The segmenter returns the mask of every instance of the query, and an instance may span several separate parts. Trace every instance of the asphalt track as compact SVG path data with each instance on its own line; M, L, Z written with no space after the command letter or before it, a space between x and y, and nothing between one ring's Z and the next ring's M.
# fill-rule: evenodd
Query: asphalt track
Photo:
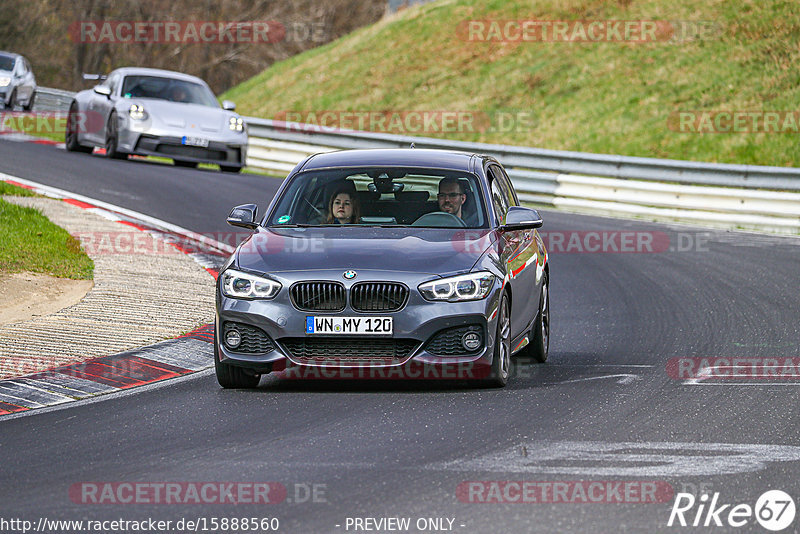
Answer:
M470 481L653 481L678 491L719 493L719 503L754 505L764 491L778 489L800 499L800 415L796 409L800 378L680 380L674 376L675 357L800 358L799 240L546 212L544 231L568 237L574 232L646 232L670 243L659 252L551 252L551 302L553 326L550 359L544 366L518 362L509 386L499 391L451 381L299 381L266 377L256 391L220 390L212 374L204 373L114 397L0 421L0 519L49 520L170 520L210 518L277 517L281 532L354 532L346 518L410 517L412 533L419 518L452 518L452 531L470 533L535 532L767 532L752 519L742 528L667 527L673 499L657 503L541 503L470 503L459 490ZM280 182L259 176L224 174L67 153L55 147L0 141L0 171L149 214L197 232L228 232L223 219L232 205L256 201L264 208ZM209 482L278 482L288 489L286 498L271 504L88 504L69 490L84 482ZM306 498L306 488L318 484L317 499ZM799 518L785 532L798 530ZM685 517L694 520L696 506Z

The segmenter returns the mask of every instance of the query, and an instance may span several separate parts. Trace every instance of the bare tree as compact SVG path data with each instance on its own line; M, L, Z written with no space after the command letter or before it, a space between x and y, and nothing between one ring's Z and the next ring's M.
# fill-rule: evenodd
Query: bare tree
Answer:
M328 42L380 19L386 11L386 0L329 0L324 3L308 0L194 0L71 0L28 0L24 2L5 2L0 13L0 48L21 53L29 57L40 85L76 90L86 87L81 76L84 72L104 73L122 66L144 66L182 71L203 77L216 92L221 92L255 75L275 62ZM99 42L81 35L81 23L93 22L113 27L118 22L144 22L153 23L169 22L269 22L272 33L283 31L283 36L275 42L226 42L200 43L191 41L169 42L146 39L129 42Z

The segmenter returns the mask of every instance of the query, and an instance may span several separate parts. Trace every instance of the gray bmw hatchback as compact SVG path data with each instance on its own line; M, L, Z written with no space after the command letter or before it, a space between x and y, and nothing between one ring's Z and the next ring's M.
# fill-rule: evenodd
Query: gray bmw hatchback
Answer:
M216 287L215 366L218 383L225 388L257 387L261 374L277 371L296 377L480 379L493 386L504 386L509 379L512 355L518 353L544 363L549 350L549 263L544 244L536 229L543 225L538 212L522 206L504 169L493 157L457 152L415 149L344 150L314 155L299 163L287 177L260 222L255 204L237 206L229 213L228 224L253 230L221 268Z

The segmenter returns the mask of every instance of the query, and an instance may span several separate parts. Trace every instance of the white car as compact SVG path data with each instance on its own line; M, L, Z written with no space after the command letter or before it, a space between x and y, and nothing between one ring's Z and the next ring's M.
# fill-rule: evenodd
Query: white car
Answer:
M0 102L4 107L13 109L20 105L26 111L32 110L34 103L37 85L30 65L24 57L18 54L6 52L0 52Z
M105 76L84 76L88 79L98 79L102 82L93 88L76 94L70 106L65 137L67 151L91 152L94 147L104 147L108 158L124 159L129 155L157 156L171 158L177 166L195 167L200 163L219 164L221 171L238 173L246 163L247 136L244 121L235 111L235 104L226 100L221 107L208 85L198 77L172 71L143 68L120 68Z

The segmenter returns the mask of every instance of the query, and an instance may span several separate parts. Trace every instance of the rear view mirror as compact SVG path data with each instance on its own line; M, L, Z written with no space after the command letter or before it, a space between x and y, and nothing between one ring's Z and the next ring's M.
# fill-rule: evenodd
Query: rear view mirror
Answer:
M259 225L256 221L257 212L258 208L256 204L247 204L235 207L232 209L227 219L229 225L251 229L256 229Z

